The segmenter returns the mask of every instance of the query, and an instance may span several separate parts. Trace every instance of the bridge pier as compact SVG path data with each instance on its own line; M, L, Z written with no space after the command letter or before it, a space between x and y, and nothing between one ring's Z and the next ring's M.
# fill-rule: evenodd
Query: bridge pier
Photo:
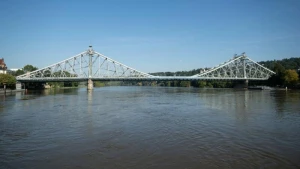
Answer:
M17 81L16 84L16 90L21 90L22 88L22 83L21 83Z
M247 80L245 80L244 83L244 88L248 88L249 81Z
M94 85L93 87L93 81L90 79L88 79L87 91L88 90L93 90Z
M234 88L245 88L243 89L248 88L248 83L249 83L248 79L244 79L246 80L241 80L233 81L234 85Z

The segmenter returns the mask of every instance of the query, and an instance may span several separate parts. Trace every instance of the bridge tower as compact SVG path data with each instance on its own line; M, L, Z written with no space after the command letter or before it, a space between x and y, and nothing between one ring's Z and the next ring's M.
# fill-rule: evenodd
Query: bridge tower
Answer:
M94 49L93 51L92 46L89 46L88 52L87 52L89 56L89 63L88 68L89 66L88 75L88 81L87 90L93 90L93 86L92 75L92 69L93 63L92 58L94 53Z

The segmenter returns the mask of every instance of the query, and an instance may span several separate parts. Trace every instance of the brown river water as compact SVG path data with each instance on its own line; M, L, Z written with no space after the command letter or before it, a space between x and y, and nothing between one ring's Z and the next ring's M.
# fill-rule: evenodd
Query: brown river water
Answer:
M47 169L72 168L96 169L100 168L109 169L197 169L224 168L251 169L268 168L273 169L300 168L300 91L286 91L270 90L260 91L224 89L168 88L160 87L102 87L89 92L84 88L35 91L28 91L28 93L18 93L5 97L0 94L0 169Z

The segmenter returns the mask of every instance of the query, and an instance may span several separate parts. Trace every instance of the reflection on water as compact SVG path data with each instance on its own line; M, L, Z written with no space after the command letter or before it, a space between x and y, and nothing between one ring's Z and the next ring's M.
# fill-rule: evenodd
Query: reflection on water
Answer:
M275 92L271 93L272 98L275 102L276 106L276 111L279 115L283 115L287 113L298 113L300 112L298 108L297 110L299 104L300 94L299 96L299 91L277 91L279 92Z
M156 87L104 87L89 91L85 89L66 89L34 91L30 91L0 98L0 168L300 168L300 135L298 131L300 127L300 91L257 91L222 89L168 88Z

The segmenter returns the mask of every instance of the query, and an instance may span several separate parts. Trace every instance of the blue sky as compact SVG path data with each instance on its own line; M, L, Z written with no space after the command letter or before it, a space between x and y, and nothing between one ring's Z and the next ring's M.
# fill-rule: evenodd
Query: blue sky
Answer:
M146 72L171 71L190 70L203 67L211 67L228 60L236 53L246 52L249 57L255 61L270 60L294 57L300 57L300 0L294 0L104 0L79 1L55 0L48 1L34 0L0 0L0 58L4 58L8 68L20 68L27 64L31 64L40 68L50 65L86 50L91 43L95 50L113 59L139 70Z

